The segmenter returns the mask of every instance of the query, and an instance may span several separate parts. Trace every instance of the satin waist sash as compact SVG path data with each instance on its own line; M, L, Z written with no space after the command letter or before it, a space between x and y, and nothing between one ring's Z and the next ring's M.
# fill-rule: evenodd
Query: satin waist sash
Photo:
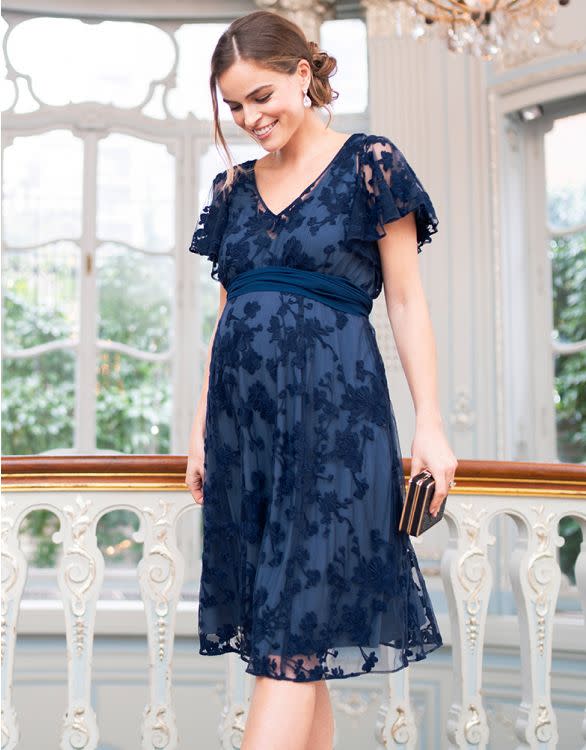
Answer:
M245 293L264 290L297 293L317 300L335 309L358 315L369 315L373 305L373 300L367 293L345 278L316 271L310 271L283 266L268 266L251 269L240 273L234 277L227 287L227 300Z

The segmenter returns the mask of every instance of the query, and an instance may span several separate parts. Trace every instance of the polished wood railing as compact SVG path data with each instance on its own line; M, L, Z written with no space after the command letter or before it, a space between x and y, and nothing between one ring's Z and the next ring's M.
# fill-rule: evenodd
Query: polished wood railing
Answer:
M54 539L63 545L58 570L58 584L65 611L69 691L60 747L94 749L98 744L97 720L91 705L92 653L96 606L104 576L104 559L97 544L96 525L105 513L119 508L134 510L141 522L134 538L145 545L137 573L148 627L150 698L142 719L142 748L178 748L177 730L170 689L175 617L186 566L177 544L177 520L195 505L184 483L186 460L185 456L130 456L90 455L5 457L2 462L3 491L2 500L2 750L16 748L19 735L18 721L12 702L12 682L18 614L27 574L27 562L19 542L18 530L24 518L35 509L51 509L61 525ZM557 553L562 540L558 533L559 520L570 515L578 521L586 541L586 467L578 465L460 460L444 518L450 536L441 558L441 575L449 610L452 652L453 696L446 724L449 748L487 748L490 734L481 692L485 627L493 577L487 550L496 541L489 528L496 517L508 514L518 527L519 540L510 558L509 574L517 608L522 674L522 699L518 708L515 729L521 748L557 748L558 726L551 699L552 638L561 576ZM381 707L376 733L379 747L415 748L417 731L409 696L409 669L388 675L388 698ZM222 748L238 748L246 702L242 676L231 659L228 663L226 705L218 741ZM586 545L584 541L576 565L576 580L582 606L586 613ZM409 476L410 460L404 460L405 475ZM586 718L581 729L586 742Z

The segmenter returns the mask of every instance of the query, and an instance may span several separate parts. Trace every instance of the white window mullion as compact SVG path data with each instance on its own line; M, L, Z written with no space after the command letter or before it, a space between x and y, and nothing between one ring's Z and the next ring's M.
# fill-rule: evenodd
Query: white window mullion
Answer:
M193 194L191 138L188 132L184 132L176 147L175 182L176 189L175 210L175 252L174 256L175 280L175 302L173 314L173 394L171 440L171 452L181 454L187 452L189 431L195 401L192 386L192 376L196 369L194 361L197 355L195 343L199 330L199 322L192 317L191 281L194 273L195 258L186 252L190 224L193 220L191 207L195 203Z
M529 313L530 327L527 333L531 341L530 352L531 377L533 384L532 408L530 414L533 443L531 454L535 461L557 461L557 433L554 402L554 364L552 354L551 338L553 327L552 273L548 250L549 240L547 225L547 205L544 138L546 133L553 126L553 120L547 116L526 124L525 138L526 190L527 207L525 224L527 229L527 278L529 285Z
M80 247L82 258L80 281L80 327L76 378L75 447L77 451L91 453L96 451L96 398L97 376L97 332L98 306L96 276L95 270L97 237L96 233L97 219L97 147L101 134L94 130L84 130L83 203L83 220Z
M553 365L551 349L552 302L551 264L548 255L548 245L544 143L544 134L549 127L546 118L523 124L514 116L504 121L502 143L502 181L500 185L503 198L502 250L505 354L505 411L507 427L506 454L512 460L557 461Z
M498 189L502 199L502 267L503 333L504 365L502 369L505 429L504 454L512 460L528 460L534 455L533 448L531 417L532 391L532 359L530 333L529 271L527 257L528 240L526 223L523 218L526 204L526 197L524 188L525 154L523 145L524 131L515 117L505 117L502 123L500 143L501 179Z

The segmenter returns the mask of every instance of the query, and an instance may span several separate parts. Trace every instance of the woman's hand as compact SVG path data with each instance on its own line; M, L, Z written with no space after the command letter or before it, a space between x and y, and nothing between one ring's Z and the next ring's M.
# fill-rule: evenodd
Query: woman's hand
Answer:
M188 460L185 481L196 503L202 505L204 501L203 493L204 475L204 441L203 436L197 436L188 455Z
M424 421L418 422L411 448L412 455L411 464L411 478L427 467L435 479L435 490L430 507L430 512L435 516L448 493L450 483L454 477L458 462L447 441L441 423L436 421Z
M210 338L204 372L202 388L193 421L190 436L187 467L185 481L196 503L202 505L204 501L203 493L204 479L204 457L208 388L211 354L219 321L222 316L227 297L227 289L220 283L220 303L214 327Z

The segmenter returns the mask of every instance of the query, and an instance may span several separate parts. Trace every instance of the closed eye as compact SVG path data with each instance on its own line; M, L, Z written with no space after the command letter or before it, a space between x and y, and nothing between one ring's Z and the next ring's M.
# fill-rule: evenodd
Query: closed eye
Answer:
M258 103L262 103L266 102L270 98L272 94L269 94L261 98L257 98L256 100ZM241 108L241 105L237 105L235 106L230 108L231 111L235 111L240 108Z

